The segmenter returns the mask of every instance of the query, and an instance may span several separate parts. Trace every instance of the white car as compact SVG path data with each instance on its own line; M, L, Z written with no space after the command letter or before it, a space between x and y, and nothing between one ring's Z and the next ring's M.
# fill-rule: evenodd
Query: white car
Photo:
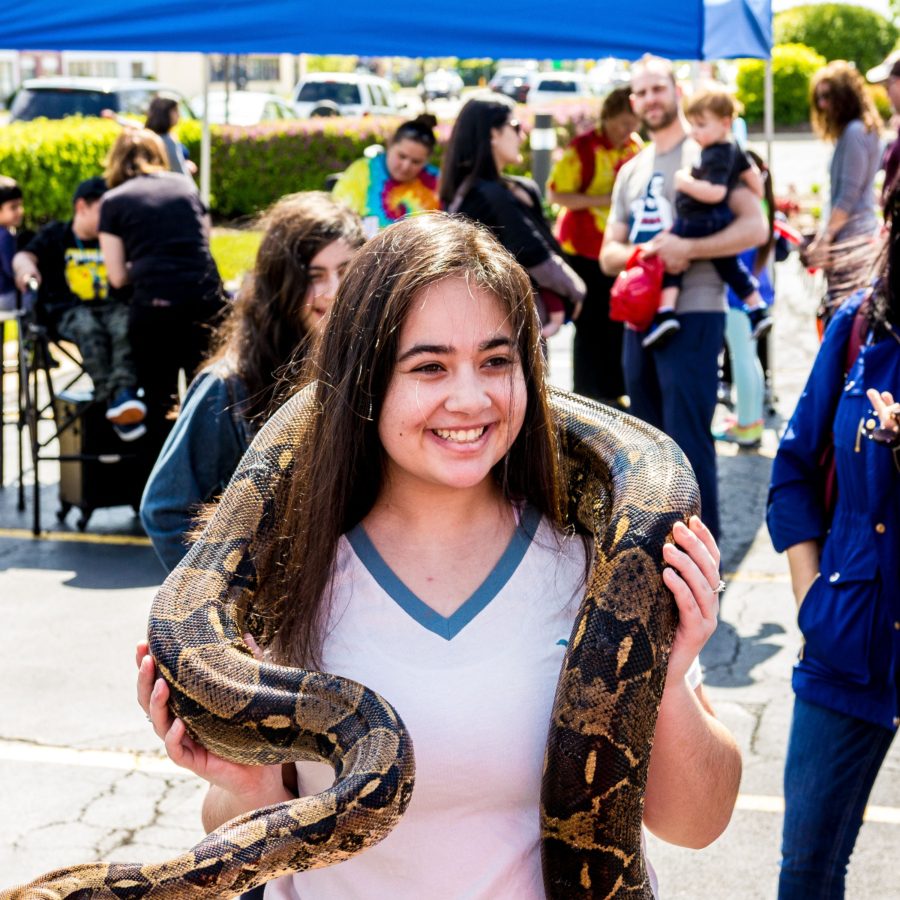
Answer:
M249 126L265 122L297 118L292 104L286 100L271 93L251 91L231 91L217 90L209 92L209 114L208 121L212 124L228 124L242 126ZM204 108L203 95L192 98L191 105L196 114L202 118Z
M400 108L391 84L384 79L369 74L353 73L311 73L297 83L294 94L294 106L297 116L303 118L314 116L335 116L396 115L400 113Z
M464 86L462 77L455 70L440 69L426 73L419 87L419 94L427 100L441 98L458 99L461 95Z
M533 73L529 76L529 87L526 97L526 104L537 109L551 106L560 102L570 100L588 98L594 95L589 82L585 74L574 72L553 71Z

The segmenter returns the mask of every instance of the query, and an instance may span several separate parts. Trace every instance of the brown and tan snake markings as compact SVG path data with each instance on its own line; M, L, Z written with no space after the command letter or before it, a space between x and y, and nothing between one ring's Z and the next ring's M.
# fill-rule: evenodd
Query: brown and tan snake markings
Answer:
M290 471L299 436L315 414L309 388L289 401L256 437L201 539L163 585L152 606L149 628L151 651L171 690L172 706L197 740L216 753L244 763L269 764L303 759L329 762L337 777L329 791L253 812L226 823L181 857L158 864L95 863L64 868L0 893L0 900L104 900L194 900L230 897L282 874L337 863L384 838L406 810L415 783L412 740L390 704L363 686L339 677L255 661L242 639L244 616L236 599L253 584L251 537L270 518L278 483ZM567 648L549 729L540 809L545 889L550 899L652 898L641 848L643 798L652 741L676 619L674 600L662 584L662 547L675 523L698 511L698 493L691 468L673 442L642 422L573 395L554 391L551 404L561 435L571 521L594 536L594 555L584 598Z

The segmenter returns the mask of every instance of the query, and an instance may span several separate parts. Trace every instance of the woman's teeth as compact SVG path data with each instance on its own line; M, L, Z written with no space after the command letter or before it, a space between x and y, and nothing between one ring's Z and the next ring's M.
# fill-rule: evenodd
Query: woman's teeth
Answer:
M454 442L463 443L473 442L479 439L486 431L486 425L479 428L463 430L449 430L435 429L434 433L443 439Z

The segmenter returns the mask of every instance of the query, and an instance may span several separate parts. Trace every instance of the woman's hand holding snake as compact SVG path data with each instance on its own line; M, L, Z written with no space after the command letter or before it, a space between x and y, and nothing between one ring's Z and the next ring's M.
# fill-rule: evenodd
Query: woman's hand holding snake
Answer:
M667 684L684 677L693 661L715 630L719 608L720 554L713 536L697 516L692 516L688 525L678 522L673 529L674 544L667 543L662 550L667 567L662 574L665 584L672 591L678 608L679 620L669 658L667 674Z
M169 708L169 687L162 678L157 678L154 659L149 655L147 641L142 641L137 644L136 659L138 669L137 690L138 700L155 732L165 744L167 754L175 764L188 770L239 799L246 798L246 808L252 809L285 799L281 766L257 766L235 763L224 759L209 751L190 737L181 719L173 717ZM247 634L244 638L258 659L262 654L251 635Z

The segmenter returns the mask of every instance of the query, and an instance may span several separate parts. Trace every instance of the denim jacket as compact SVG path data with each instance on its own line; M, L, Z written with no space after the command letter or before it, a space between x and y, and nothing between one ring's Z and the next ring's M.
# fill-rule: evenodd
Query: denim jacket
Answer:
M191 383L176 422L165 443L150 475L141 501L140 514L143 525L161 561L167 570L173 569L188 551L185 537L200 506L222 492L230 480L252 437L248 423L237 412L246 398L246 391L241 379L229 371L226 364L218 363L201 371Z
M809 702L890 728L899 726L898 689L900 682L900 473L892 449L866 438L866 420L877 419L865 392L872 387L900 395L900 342L892 334L875 344L869 334L845 380L846 349L853 320L863 298L861 292L847 301L835 315L828 328L807 383L783 437L774 462L768 500L767 523L775 549L780 552L800 542L812 539L820 543L820 571L801 604L797 620L804 640L793 674L794 693ZM819 459L828 435L833 428L838 495L833 519L829 523L823 508Z

